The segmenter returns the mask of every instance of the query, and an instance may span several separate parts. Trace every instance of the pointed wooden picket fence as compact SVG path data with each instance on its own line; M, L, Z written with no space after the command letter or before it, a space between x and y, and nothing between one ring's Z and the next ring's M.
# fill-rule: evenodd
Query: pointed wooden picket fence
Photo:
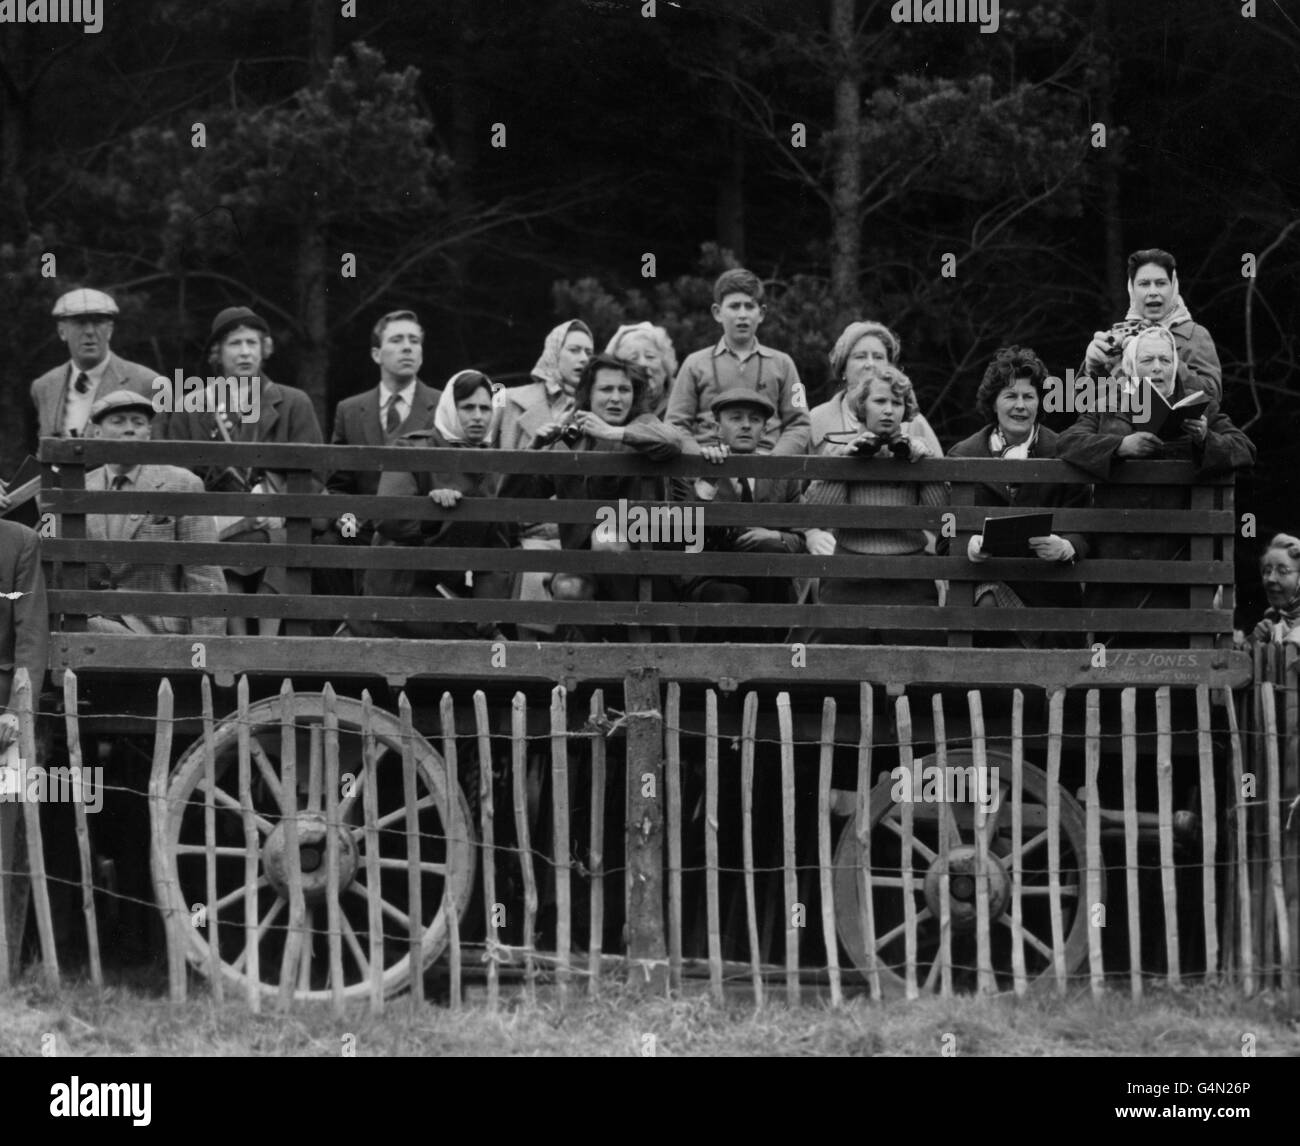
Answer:
M477 856L484 903L483 973L488 1007L499 1006L503 979L521 979L530 998L547 982L563 1003L578 983L593 994L615 970L643 989L684 988L701 975L714 999L743 987L761 1007L783 980L790 1005L823 994L835 1007L850 995L950 996L964 984L980 992L1089 984L1094 994L1117 987L1102 958L1103 882L1113 903L1121 893L1128 940L1128 992L1137 999L1154 977L1178 987L1194 967L1205 978L1297 995L1300 739L1295 650L1258 650L1256 686L1233 697L1208 689L1123 689L1117 696L1121 810L1106 811L1098 801L1104 744L1100 690L1051 691L1027 751L1024 692L1011 692L1009 737L985 734L991 690L971 690L961 706L936 693L917 708L906 690L861 684L856 712L833 697L823 698L818 736L797 742L792 697L702 693L684 717L681 685L643 679L616 712L598 689L575 714L563 686L534 715L522 691L495 725L484 692L472 696L472 731L459 736L455 699L444 692L439 707L440 779L449 794L461 781L458 753L472 743L479 798ZM185 998L188 964L206 977L217 1000L234 984L252 1010L312 996L340 1012L358 996L377 1014L398 989L421 1002L429 950L429 861L422 858L417 733L405 694L399 704L403 807L381 816L376 764L341 788L339 700L326 685L301 757L302 712L287 680L279 696L279 767L250 732L248 682L239 681L236 753L221 787L210 684L202 684L202 776L188 800L200 810L201 842L185 846L205 864L200 913L180 896L172 804L174 715L170 684L160 685L150 785L151 859L167 940L170 996ZM624 956L605 954L607 845L618 825L607 818L607 754L611 735L634 734L638 752L627 752L626 897L629 944ZM888 799L900 777L917 793L926 768L986 767L996 751L1005 768L995 809ZM43 974L52 986L61 982L37 806L23 804L27 857ZM254 805L255 786L274 796L284 828L285 895L258 918L265 822ZM441 901L449 1000L460 1005L467 953L450 869L459 853L447 842ZM531 729L549 748L549 848L538 852L526 773ZM86 808L76 804L76 829L91 981L102 983ZM1180 831L1173 805L1174 737L1193 745L1200 832ZM339 840L331 826L356 837L367 923L355 927L341 907ZM311 817L325 818L324 897L306 893L296 834ZM701 844L703 928L687 931L684 856L693 841ZM1082 827L1063 817L1062 760L1067 744L1083 769ZM69 671L63 681L69 762L82 763L77 678ZM24 754L36 759L30 683L19 673L14 696ZM539 885L549 889L555 908L554 951L538 949ZM358 729L363 761L377 761L376 712L365 694ZM384 899L383 869L405 872L406 912ZM243 856L242 887L221 894L217 864ZM1153 766L1156 809L1138 811L1138 776ZM242 848L218 842L218 816L237 815ZM1044 790L1032 799L1025 770L1045 747ZM588 815L587 866L576 865L572 829ZM0 986L9 975L8 912L0 909ZM220 947L236 925L244 935L241 957L223 964ZM518 872L522 903L501 903L502 872ZM1082 700L1083 735L1066 732L1068 697ZM500 836L497 799L505 794L514 839ZM1104 838L1123 851L1123 866L1105 872ZM954 941L974 934L969 964L954 963ZM380 854L381 832L405 844L401 858ZM585 896L589 931L574 933L575 901ZM1171 726L1175 702L1196 715L1190 729ZM267 965L266 937L283 930L276 966ZM518 946L504 942L505 921L519 915ZM508 764L509 783L494 787L494 764ZM720 806L723 790L738 794L738 809ZM833 787L837 775L855 778L851 791ZM958 870L947 862L956 847L967 857ZM965 729L956 745L947 737L954 720ZM403 958L407 969L399 984L389 971ZM872 773L882 755L897 768ZM795 784L803 767L816 783ZM1199 936L1179 932L1194 918Z

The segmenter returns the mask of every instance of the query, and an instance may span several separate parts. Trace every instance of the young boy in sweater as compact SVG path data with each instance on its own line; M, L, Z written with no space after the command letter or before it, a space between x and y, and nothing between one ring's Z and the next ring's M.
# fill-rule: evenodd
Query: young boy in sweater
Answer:
M666 413L666 420L703 444L719 443L718 427L711 410L714 399L727 391L742 387L763 394L777 411L767 422L758 452L777 454L805 454L811 430L807 402L794 361L786 354L759 344L756 332L765 315L764 289L756 274L736 267L721 274L714 285L712 315L722 328L722 338L713 346L694 352L686 358L672 387Z

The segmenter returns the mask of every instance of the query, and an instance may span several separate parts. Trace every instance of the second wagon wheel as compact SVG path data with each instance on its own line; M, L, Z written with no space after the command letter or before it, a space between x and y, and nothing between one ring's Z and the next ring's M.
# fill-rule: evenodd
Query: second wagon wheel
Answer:
M883 990L902 993L905 983L905 905L901 874L905 861L912 868L917 937L917 982L922 992L937 991L940 984L940 851L938 803L914 802L912 854L904 858L900 806L891 796L893 777L885 777L871 792L869 805L872 889L876 954ZM1047 776L1027 763L1023 768L1023 825L1020 852L1023 939L1027 978L1046 980L1054 975L1049 877L1047 817ZM990 751L986 763L999 771L999 800L985 822L989 857L990 952L999 990L1013 987L1012 937L1015 933L1011 903L1013 861L1009 757ZM970 801L950 803L949 874L954 989L974 990L977 980L974 803ZM1060 789L1060 877L1066 974L1075 972L1087 957L1089 914L1086 903L1086 840L1084 812L1068 792ZM855 816L849 819L839 839L834 862L834 904L838 935L856 967L865 973L868 966L860 913L861 859ZM954 751L947 755L949 769L966 769L973 763L970 751ZM935 764L934 756L918 762L923 769Z
M448 925L443 906L446 880L459 919L472 893L475 858L469 808L457 783L449 793L444 760L418 732L413 737L419 836L419 915L412 919L400 721L390 713L372 708L373 753L363 750L361 701L339 696L335 702L339 730L338 879L344 996L366 997L371 974L369 903L364 798L365 773L372 770L376 784L384 995L396 994L409 985L412 928L421 929L424 967L428 967L448 943ZM297 792L291 796L282 785L280 699L270 698L249 706L251 792L258 837L256 896L258 973L264 995L277 995L286 958L298 958L290 973L297 998L328 1000L331 996L328 926L327 822L324 794L324 699L321 693L297 693L293 702ZM238 722L233 714L218 722L214 733L215 819L218 948L222 975L242 985L248 958L244 900L246 851L239 797ZM204 744L202 738L179 759L169 785L165 864L158 899L189 916L206 901ZM287 807L296 808L298 847L306 910L304 939L296 956L287 940L290 917L285 816ZM206 973L209 955L206 927L186 927L189 960Z

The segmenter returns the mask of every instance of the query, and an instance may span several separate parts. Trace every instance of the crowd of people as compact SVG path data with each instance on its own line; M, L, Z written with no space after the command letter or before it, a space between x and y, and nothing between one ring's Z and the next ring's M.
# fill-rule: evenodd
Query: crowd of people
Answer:
M432 446L480 452L479 472L340 471L321 476L319 489L341 495L426 496L448 512L434 520L366 520L351 510L313 523L317 544L429 548L428 566L417 569L314 569L314 593L573 601L637 599L636 578L629 575L468 573L439 563L438 547L626 549L587 523L504 525L456 518L461 500L503 497L580 498L611 503L645 497L643 479L588 473L581 465L548 474L503 474L493 470L494 449L630 453L660 462L694 452L713 462L744 454L847 456L896 469L887 477L863 468L863 480L662 479L656 491L661 500L856 507L855 524L830 528L707 527L703 547L713 552L893 556L941 552L985 564L982 534L942 535L936 526L950 498L945 483L908 480L905 462L945 455L901 364L901 340L880 321L852 321L829 353L835 394L810 410L794 359L758 339L767 308L763 283L739 267L717 278L712 309L719 340L687 355L680 365L666 330L647 321L619 327L599 354L591 327L575 318L550 330L527 384L505 388L475 369L458 371L440 390L422 381L424 328L411 310L386 313L374 326L370 343L378 384L337 404L329 442L342 445ZM1094 478L1093 485L1004 481L978 485L974 504L1009 511L1019 507L1145 509L1188 508L1187 487L1115 483L1126 458L1188 458L1201 478L1252 466L1255 447L1221 410L1224 381L1212 337L1194 321L1181 296L1173 255L1153 248L1129 256L1129 312L1089 342L1079 375L1112 384L1110 405L1095 402L1059 435L1041 422L1050 371L1032 349L1006 346L990 361L974 398L984 428L946 450L950 458L1065 459ZM60 297L53 313L70 358L31 385L41 435L206 441L322 443L325 439L307 393L266 375L273 344L269 323L249 307L227 307L212 322L206 350L215 379L257 380L260 408L253 418L222 388L181 410L157 411L153 369L118 358L110 348L116 304L106 293L82 288ZM654 598L691 603L942 604L943 585L932 580L826 577L817 582L710 574L654 580ZM974 586L979 607L1187 607L1186 585L991 578ZM125 590L282 593L283 570L268 564L161 566L145 562L91 566L91 587ZM158 512L89 516L89 538L263 542L284 541L284 519L178 516ZM87 475L91 489L285 491L285 474L263 469L111 465ZM1179 534L1085 533L1065 529L1029 538L1030 554L1048 565L1087 563L1090 559L1178 560L1189 553ZM1261 565L1270 610L1249 637L1300 642L1300 540L1281 534L1270 543ZM275 621L105 614L89 619L96 632L277 632ZM555 636L557 627L407 621L339 626L338 633L435 637ZM1168 434L1144 429L1144 386L1174 405L1184 399L1202 402ZM905 643L927 640L925 632L836 629L812 634L814 640ZM932 509L936 530L882 526L876 508L919 505ZM1027 644L1081 642L1084 634L1035 633L1001 638Z

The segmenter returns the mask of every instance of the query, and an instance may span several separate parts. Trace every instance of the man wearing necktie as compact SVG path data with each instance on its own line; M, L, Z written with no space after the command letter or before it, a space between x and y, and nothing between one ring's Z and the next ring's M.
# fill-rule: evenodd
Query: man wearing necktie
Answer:
M747 387L734 387L720 394L710 406L718 427L720 444L700 447L709 460L720 464L726 456L749 456L756 453L768 420L777 412L773 403L763 394ZM798 502L801 490L797 480L742 477L726 477L716 481L705 479L676 479L673 490L675 500L711 502L715 505L730 502L761 504ZM729 574L708 574L683 580L682 599L687 602L744 605L755 603L788 603L793 599L792 582L783 578L746 577ZM704 507L704 553L801 553L807 549L803 531L772 529L755 525L708 525L709 507ZM697 640L735 641L738 630L700 631Z
M153 382L157 372L137 363L124 360L111 352L110 345L119 308L111 296L98 290L78 289L66 293L57 300L52 312L57 321L58 338L69 348L70 360L40 376L31 385L31 395L38 414L38 437L84 437L92 406L98 398L120 389L130 390L146 397L154 395Z
M399 436L431 428L442 391L427 385L418 377L423 361L424 330L413 311L394 311L380 317L371 333L371 356L381 372L378 386L342 400L336 408L330 444L383 446L393 444ZM371 545L375 523L354 509L336 515L327 529L314 538L316 544ZM377 494L381 474L377 471L336 471L326 479L328 493L370 496ZM313 592L322 595L360 595L361 574L349 569L318 569L313 571Z

